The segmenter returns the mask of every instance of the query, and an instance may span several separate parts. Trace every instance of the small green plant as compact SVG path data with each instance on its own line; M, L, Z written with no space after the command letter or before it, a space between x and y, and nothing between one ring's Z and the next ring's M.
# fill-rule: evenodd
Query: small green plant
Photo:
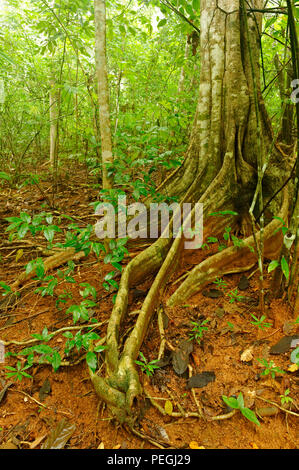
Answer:
M227 322L227 324L229 328L230 331L233 332L235 327L234 324L230 323L232 322Z
M265 376L270 374L273 379L274 379L277 373L279 373L284 374L285 372L277 367L276 366L274 362L272 360L269 362L265 359L258 359L258 361L266 368L262 371L261 375Z
M30 362L24 365L26 366L22 367L21 361L18 361L17 364L16 368L15 368L11 366L6 366L6 368L9 372L6 373L6 377L9 378L14 378L12 379L21 381L24 378L22 377L31 378L33 377L24 371L28 369L33 365Z
M59 369L61 362L61 357L58 351L50 346L46 344L38 344L24 349L18 354L22 355L27 356L27 364L31 367L34 359L34 355L37 354L38 356L38 360L40 364L47 363L52 365L54 372L55 372ZM45 342L49 341L52 337L46 333L43 338L38 334L39 338Z
M213 281L216 286L220 288L225 289L227 286L227 284L223 279L219 278L218 278L214 281Z
M284 256L282 256L280 264L278 260L274 260L269 264L268 269L268 273L272 272L274 270L279 266L280 266L283 273L286 279L288 280L290 275L289 266L287 261Z
M239 296L239 292L238 289L237 289L230 291L228 294L228 295L230 298L229 302L232 303L236 302L237 301L241 301L244 297L240 295Z
M190 322L193 327L190 333L189 332L190 340L191 340L195 339L198 343L199 345L201 340L205 331L208 331L208 327L206 326L205 325L210 321L207 319L200 322Z
M42 286L36 289L35 292L36 293L40 293L40 295L44 297L44 296L48 295L53 297L54 295L54 290L58 283L58 279L53 276L47 276L43 279L45 282L49 281L47 285L46 286Z
M44 266L44 262L42 258L36 258L38 259L31 260L26 266L26 274L28 274L33 271L35 270L35 273L38 279L40 280L44 280L45 269Z
M160 361L156 360L153 360L149 362L147 360L141 351L139 354L140 358L141 356L141 361L136 360L135 363L141 367L143 373L144 371L148 377L149 375L149 377L153 375L155 369L159 369L159 366L156 364Z
M288 228L285 221L281 218L276 216L272 218L281 222L282 226L275 230L274 234L275 234L280 231L282 231L283 235L286 235L287 231L288 233Z
M97 358L96 353L99 353L105 350L105 346L99 345L95 347L91 346L93 341L99 340L101 338L94 332L90 331L84 334L83 335L80 329L74 336L69 330L62 335L67 338L64 351L66 355L69 355L73 348L76 348L79 353L82 347L84 349L87 351L86 358L86 362L89 368L94 372L96 371L97 367Z
M240 411L245 418L259 426L260 424L254 412L248 408L244 406L244 399L242 394L240 391L238 398L232 397L228 397L223 395L222 398L226 405L227 405L231 408L240 410Z
M79 305L72 305L67 309L66 314L72 313L73 315L73 321L75 324L78 320L89 321L90 315L90 313L89 308L97 306L96 302L87 299L82 301Z
M90 285L89 283L80 283L80 287L83 287L84 289L79 291L81 296L85 299L90 295L91 296L96 300L97 294L95 287Z
M3 291L2 296L5 296L11 292L11 287L2 281L0 283L0 288L3 289L4 293Z
M62 308L60 305L61 303L64 304L67 302L67 299L71 299L72 297L72 293L64 289L64 292L61 294L59 294L57 299L55 303L56 308L59 310L63 309Z
M54 240L55 232L61 232L61 229L56 225L52 224L53 220L53 216L51 213L47 213L43 212L32 217L26 212L21 212L19 217L9 217L4 219L11 223L5 230L11 232L10 239L11 240L15 234L21 239L25 237L28 231L34 236L39 232L43 232L44 236L51 246ZM48 225L44 225L46 221Z
M290 390L288 389L286 390L285 391L283 395L280 395L281 400L281 404L283 405L291 403L293 403L293 399L289 396L290 392Z
M262 330L263 330L272 326L272 323L268 323L264 320L266 320L266 316L262 315L260 319L259 319L255 316L252 314L251 313L251 317L255 320L250 322L250 323Z

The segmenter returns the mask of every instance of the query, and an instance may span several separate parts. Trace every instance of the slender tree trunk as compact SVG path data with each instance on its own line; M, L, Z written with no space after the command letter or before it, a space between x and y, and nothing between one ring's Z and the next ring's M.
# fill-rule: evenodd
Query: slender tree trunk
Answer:
M49 102L50 110L49 108L50 118L50 164L53 169L55 162L57 158L58 138L58 116L59 112L58 99L58 95L54 78L50 82Z
M107 69L106 54L106 9L105 0L94 0L95 18L95 30L96 34L95 39L95 48L96 66L98 85L99 107L99 114L101 138L102 166L103 182L103 189L108 189L112 187L112 179L108 175L108 165L113 163L112 143L110 122L109 99L109 93Z
M118 75L117 85L116 96L116 114L115 121L114 136L115 138L118 127L119 116L120 104L120 95L121 85L122 75L123 73L121 69L120 68Z

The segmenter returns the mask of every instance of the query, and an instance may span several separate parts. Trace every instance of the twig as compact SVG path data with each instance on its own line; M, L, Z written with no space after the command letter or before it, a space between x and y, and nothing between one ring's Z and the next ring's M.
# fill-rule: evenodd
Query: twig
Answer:
M299 417L299 414L286 409L282 407L276 403L266 399L259 396L257 396L255 397L263 401L273 405L275 406L286 413Z
M52 407L47 406L37 400L36 399L25 392L17 390L12 389L9 391L22 394L39 405L46 409L52 409ZM55 410L56 413L59 413L67 415L72 417L74 415L71 413L65 412L63 411Z

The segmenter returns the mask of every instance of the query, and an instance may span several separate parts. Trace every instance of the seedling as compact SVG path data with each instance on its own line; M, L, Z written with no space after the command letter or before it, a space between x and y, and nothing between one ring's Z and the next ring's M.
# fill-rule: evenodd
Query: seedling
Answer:
M79 353L82 347L84 349L87 351L86 358L86 362L89 368L94 372L96 371L97 367L97 358L96 353L102 352L107 347L100 345L95 347L91 346L93 341L101 339L96 333L91 331L85 334L82 334L80 329L74 336L69 330L62 335L67 338L67 342L66 342L64 351L66 355L69 355L72 349L76 348Z
M230 323L232 322L227 322L227 324L229 328L230 331L233 332L235 327L234 324Z
M244 297L240 295L239 296L239 292L238 289L237 289L230 291L228 294L229 298L230 296L230 301L228 302L233 303L236 301L241 301Z
M17 367L15 368L10 366L6 366L6 369L11 372L7 372L5 377L10 378L14 378L12 379L21 381L24 378L22 377L31 378L33 377L24 371L28 369L33 365L31 363L27 363L23 368L20 360L17 363Z
M215 285L216 283L217 287L225 289L227 287L227 283L222 279L221 278L217 278L214 282Z
M67 291L64 288L64 293L60 294L59 295L55 303L56 309L57 307L60 311L62 308L61 306L60 308L60 303L61 303L65 304L67 301L67 299L71 299L72 297L72 293Z
M282 271L284 275L287 280L289 279L290 272L288 263L284 256L282 256L280 264L279 265L279 261L275 260L274 260L269 264L268 269L268 273L272 272L274 270L280 265Z
M2 281L0 283L0 288L3 289L4 293L3 291L2 296L4 296L10 293L12 290L10 286L6 284Z
M265 366L265 368L261 374L261 375L265 376L270 374L273 379L274 379L277 373L279 373L284 374L285 372L277 367L276 367L274 362L272 361L269 362L265 359L261 359L263 360L258 359L258 360L261 364Z
M293 399L289 396L290 392L290 390L288 389L286 390L285 391L283 395L280 395L281 401L281 403L282 405L286 404L293 403Z
M209 321L207 318L205 321L204 319L201 323L197 322L191 322L191 323L193 326L192 331L189 333L190 339L191 340L195 339L198 343L199 345L200 343L201 338L202 339L204 331L208 331L208 327L203 325L206 325Z
M90 311L88 310L90 307L94 307L97 305L96 302L86 299L81 302L80 305L73 305L68 308L66 312L66 314L72 313L73 315L73 321L75 324L78 320L89 321L90 315Z
M259 426L260 424L254 412L248 408L244 406L244 400L241 391L237 399L233 397L222 396L223 401L231 408L235 409L239 409L243 416L249 420Z
M281 222L282 226L275 230L274 234L275 234L280 231L282 231L283 235L287 235L286 234L288 231L288 226L287 228L286 223L282 218L278 217L273 217L273 219L275 219Z
M158 360L155 360L148 362L142 352L140 352L139 355L141 357L141 361L137 361L136 359L135 363L141 367L143 373L144 371L148 377L152 376L154 372L155 369L159 369L159 368L158 364L157 366Z
M252 314L251 313L252 318L256 321L251 321L250 323L256 326L260 329L263 330L272 326L272 324L270 323L265 322L266 318L267 317L263 315L260 319L259 319Z

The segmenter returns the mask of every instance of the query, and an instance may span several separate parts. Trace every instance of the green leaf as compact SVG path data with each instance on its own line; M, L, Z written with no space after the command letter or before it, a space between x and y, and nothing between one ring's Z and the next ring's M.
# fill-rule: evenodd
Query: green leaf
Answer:
M193 11L194 9L195 11L195 12L199 13L200 5L200 0L192 0Z
M46 239L50 242L52 242L54 238L55 232L55 230L51 227L46 227L44 230L44 235Z
M0 172L0 179L4 179L8 181L10 181L12 178L9 174L4 172Z
M66 332L61 335L69 339L73 338L73 334L69 331Z
M274 260L269 264L268 269L268 273L272 272L274 270L279 266L279 262L276 260Z
M10 291L11 293L11 287L3 282L4 281L0 281L0 286L5 292L1 295L3 296L7 295Z
M97 358L95 353L90 351L86 354L86 360L87 364L92 371L95 372L97 368Z
M158 24L157 25L158 28L163 27L167 22L168 21L164 18L165 19L160 20Z
M54 350L53 353L52 359L48 361L52 363L51 364L55 372L57 371L60 366L61 362L61 357L58 351Z
M260 426L260 423L257 418L255 413L251 410L248 408L243 408L240 410L244 417L245 417L252 422L259 426Z
M14 65L16 65L16 64L12 58L4 53L1 49L0 51L0 59L3 59L10 63Z
M236 398L232 397L230 397L222 396L223 401L231 408L235 409L239 409L239 404Z
M28 213L24 212L20 213L20 218L22 221L27 223L28 225L31 221L31 218Z
M24 223L19 227L18 232L18 237L20 238L24 238L24 237L29 229L29 227L28 223Z
M240 409L243 408L244 408L244 401L242 393L240 393L237 399L238 404Z
M281 260L281 265L282 271L284 275L287 280L289 279L289 267L288 263L285 258L284 255Z

